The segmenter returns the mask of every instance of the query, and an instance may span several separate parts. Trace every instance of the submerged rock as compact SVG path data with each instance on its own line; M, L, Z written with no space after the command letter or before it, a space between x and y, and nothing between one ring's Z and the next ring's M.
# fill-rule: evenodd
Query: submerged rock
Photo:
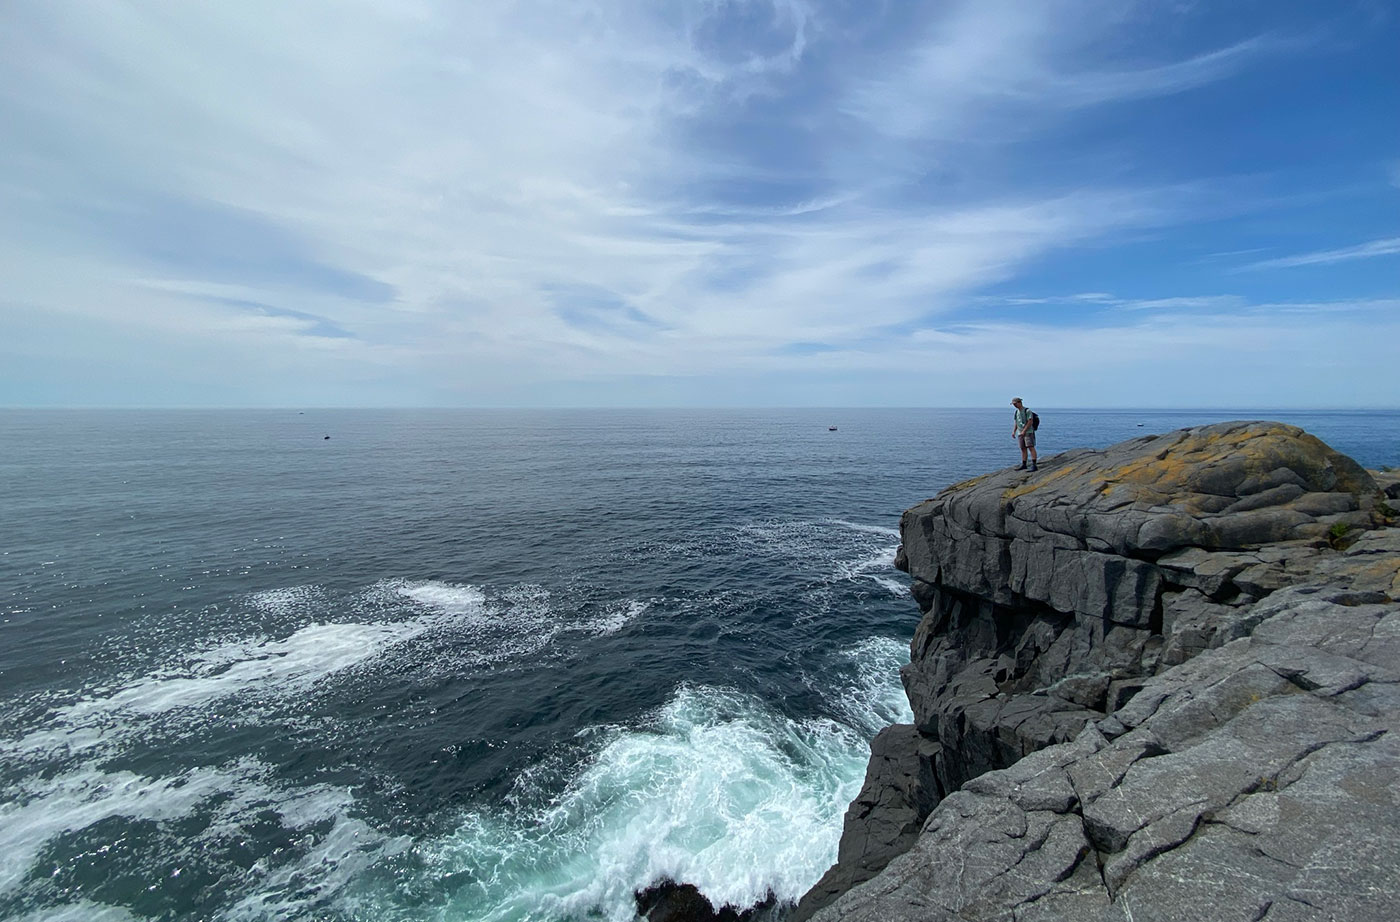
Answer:
M754 906L741 909L725 905L718 909L692 884L664 880L634 894L638 916L653 922L758 922L775 918L782 906L771 892L766 900Z
M916 720L879 736L865 786L847 814L838 863L801 902L795 917L895 922L905 919L1356 919L1400 917L1400 676L1400 534L1376 478L1296 427L1272 423L1228 423L1137 439L1100 451L1075 451L1042 461L1037 474L1005 470L951 487L904 513L899 564L914 577L913 595L924 612L903 677Z

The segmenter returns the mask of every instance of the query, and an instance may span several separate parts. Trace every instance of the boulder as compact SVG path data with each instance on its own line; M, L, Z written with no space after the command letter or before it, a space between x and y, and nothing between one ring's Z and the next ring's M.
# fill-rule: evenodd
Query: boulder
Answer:
M758 905L742 909L726 906L717 909L693 884L664 880L634 894L638 917L643 918L650 922L757 922L774 919L782 913L780 905L772 894Z

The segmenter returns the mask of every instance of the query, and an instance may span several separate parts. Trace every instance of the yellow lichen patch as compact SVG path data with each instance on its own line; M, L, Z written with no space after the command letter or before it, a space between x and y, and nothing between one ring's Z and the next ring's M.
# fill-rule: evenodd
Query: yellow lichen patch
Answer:
M1147 485L1166 487L1177 485L1184 480L1186 474L1197 469L1204 459L1192 456L1205 453L1209 449L1211 455L1223 454L1221 447L1236 444L1217 432L1206 435L1193 435L1157 453L1141 456L1115 468L1102 472L1101 478L1114 484Z
M1004 490L1001 497L1003 503L1031 493L1049 484L1083 471L1078 465L1069 465L1040 476L1032 476L1022 485Z
M1354 590L1374 590L1386 592L1393 595L1400 591L1400 556L1386 555L1378 558L1367 555L1334 571L1334 578L1339 577Z
M1367 566L1361 568L1353 584L1358 588L1374 588L1384 591L1395 591L1400 590L1400 558L1387 556L1382 558Z
M1102 483L1101 492L1109 496L1121 488L1132 490L1136 499L1140 488L1150 487L1159 492L1170 493L1176 491L1191 492L1191 480L1211 461L1230 459L1241 466L1248 474L1264 474L1278 465L1281 457L1279 437L1294 442L1297 434L1280 425L1264 428L1254 428L1225 433L1216 432L1191 435L1153 454L1147 454L1100 473L1098 479Z
M1105 486L1105 494L1111 495L1123 487L1133 489L1144 486L1150 486L1162 489L1170 489L1181 482L1189 470L1194 470L1199 462L1186 458L1182 453L1168 452L1161 456L1152 456L1136 459L1118 467L1101 472L1099 478Z
M939 493L946 493L960 491L966 488L970 488L991 476L989 472L955 484L944 489Z

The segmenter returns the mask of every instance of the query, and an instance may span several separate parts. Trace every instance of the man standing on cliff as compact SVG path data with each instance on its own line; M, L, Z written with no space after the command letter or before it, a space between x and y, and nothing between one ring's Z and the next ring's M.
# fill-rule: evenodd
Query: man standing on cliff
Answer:
M1013 436L1017 438L1021 453L1021 464L1015 470L1027 470L1027 455L1029 451L1029 471L1037 471L1036 434L1031 424L1032 414L1030 410L1023 405L1022 398L1017 397L1012 399L1011 404L1015 409L1013 420Z

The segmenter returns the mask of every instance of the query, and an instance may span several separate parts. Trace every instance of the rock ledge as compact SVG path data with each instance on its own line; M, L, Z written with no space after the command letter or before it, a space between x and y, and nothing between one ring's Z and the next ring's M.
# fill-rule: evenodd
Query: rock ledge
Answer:
M1400 919L1400 703L1400 527L1394 527L1394 478L1373 475L1296 427L1273 423L1227 423L1136 439L1102 451L1072 451L1047 460L1035 474L1006 470L956 485L904 513L899 564L914 577L913 594L923 612L903 675L916 723L888 728L875 740L865 786L848 812L838 862L798 906L797 920L895 922L907 920Z

